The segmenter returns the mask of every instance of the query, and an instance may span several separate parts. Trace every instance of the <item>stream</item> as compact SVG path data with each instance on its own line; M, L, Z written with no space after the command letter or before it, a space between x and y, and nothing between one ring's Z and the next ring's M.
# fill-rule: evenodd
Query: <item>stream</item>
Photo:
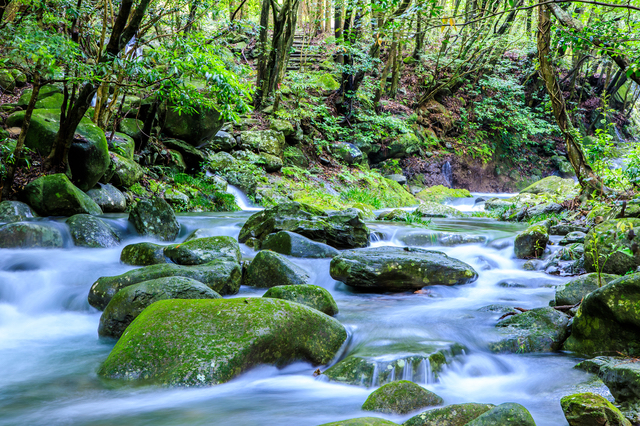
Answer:
M413 415L397 416L363 412L359 408L373 389L337 384L312 376L316 367L300 362L281 369L265 365L248 372L226 384L205 388L161 388L101 380L95 372L113 346L113 341L99 340L97 333L100 312L87 305L89 286L99 277L120 274L133 268L118 261L123 245L150 240L137 236L123 215L103 215L124 236L122 246L108 249L74 248L62 219L39 219L66 230L66 249L0 249L0 425L317 425L327 422L372 415L401 423ZM419 295L411 292L374 294L357 292L329 277L329 259L290 259L310 273L315 284L330 290L341 312L335 317L348 329L350 337L340 357L365 346L379 350L398 345L413 346L458 343L466 348L435 381L428 371L420 377L409 377L444 398L445 404L471 402L492 403L517 402L529 409L538 425L567 425L559 403L561 396L594 388L592 375L573 369L578 359L566 354L492 354L486 347L497 336L494 326L501 313L479 309L491 304L527 308L545 306L554 296L555 287L569 280L521 268L524 262L513 257L513 239L527 224L504 223L484 218L458 219L434 219L428 229L386 222L367 222L376 236L371 245L403 245L405 235L429 232L455 232L485 236L488 243L433 248L472 265L479 272L479 279L471 284L450 287L434 286ZM252 211L228 213L180 214L181 231L177 241L181 241L196 228L210 228L217 235L236 236ZM260 296L266 291L244 287L236 297ZM475 201L459 202L459 208L467 212L482 209ZM253 256L253 250L241 244L244 256ZM519 284L505 286L504 281Z

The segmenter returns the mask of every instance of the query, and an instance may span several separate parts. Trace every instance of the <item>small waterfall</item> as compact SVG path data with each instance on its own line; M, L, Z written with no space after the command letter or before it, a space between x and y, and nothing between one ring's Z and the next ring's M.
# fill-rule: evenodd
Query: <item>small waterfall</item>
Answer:
M411 360L407 360L405 365L402 371L402 375L401 380L412 381L413 379L413 369Z
M449 161L446 161L442 166L442 173L448 186L452 188L452 178L453 178L451 165Z
M227 185L227 192L234 195L237 204L241 210L246 211L257 211L264 210L260 207L256 207L240 189L232 185Z

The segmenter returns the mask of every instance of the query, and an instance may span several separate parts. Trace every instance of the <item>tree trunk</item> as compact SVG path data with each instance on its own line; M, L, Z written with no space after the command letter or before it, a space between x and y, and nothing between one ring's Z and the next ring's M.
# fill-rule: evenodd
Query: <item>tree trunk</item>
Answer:
M10 0L0 0L0 23L1 23L5 12L10 2Z
M343 21L342 23L343 5L342 0L334 0L334 27L336 42L337 45L341 44L341 40L340 40L343 36ZM336 55L336 63L340 64L344 64L344 56L341 52Z
M259 54L258 58L257 75L257 85L256 94L254 100L254 106L257 110L261 107L262 99L262 95L264 91L265 78L268 54L269 54L267 43L268 29L269 22L270 0L262 0L260 20L260 31L257 49Z
M379 111L379 102L386 88L389 71L394 61L396 55L397 41L397 37L394 31L394 38L391 46L389 52L389 56L386 62L381 74L379 86L376 88L376 92L374 98L374 107L376 111Z
M332 28L331 27L332 16L331 11L331 4L332 4L331 0L326 0L325 17L325 27L324 29L326 33L330 34Z
M416 16L416 26L415 43L415 47L412 56L415 60L420 60L421 55L424 47L424 39L425 35L422 28L422 11L418 9Z
M34 76L32 93L27 107L19 136L13 154L13 163L7 165L6 175L5 176L2 183L2 191L0 199L5 199L9 197L13 183L16 168L21 160L27 133L29 129L33 111L34 111L41 86L40 74L37 71Z
M574 169L584 192L590 195L593 191L602 193L606 190L599 178L587 163L581 148L576 138L577 132L574 128L568 116L564 98L558 82L557 75L550 58L551 25L549 9L544 6L538 6L538 30L537 37L538 57L540 65L539 72L545 83L547 90L552 102L553 111L558 125L564 137L568 158Z

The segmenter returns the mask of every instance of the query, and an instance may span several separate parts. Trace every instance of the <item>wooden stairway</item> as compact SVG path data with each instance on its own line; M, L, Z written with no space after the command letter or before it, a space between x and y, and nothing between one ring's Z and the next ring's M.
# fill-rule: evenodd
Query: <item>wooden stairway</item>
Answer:
M287 71L299 71L308 68L312 65L321 62L323 59L323 55L317 50L319 46L310 46L307 38L304 34L296 33L292 45L292 49L287 66Z

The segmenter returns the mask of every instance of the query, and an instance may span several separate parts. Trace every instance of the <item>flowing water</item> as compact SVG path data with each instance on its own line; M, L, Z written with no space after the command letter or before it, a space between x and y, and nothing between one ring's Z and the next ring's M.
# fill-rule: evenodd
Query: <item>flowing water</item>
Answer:
M282 369L266 366L249 371L229 383L209 388L177 389L141 386L101 380L95 371L109 353L114 342L98 340L97 330L100 313L89 306L86 300L90 285L100 276L120 274L132 268L119 263L120 247L109 249L77 249L69 243L65 249L37 250L0 250L0 425L313 425L367 415L359 409L372 389L337 384L312 376L316 367L300 362ZM481 402L488 403L519 402L531 411L538 425L564 425L565 421L559 403L560 397L590 387L591 375L572 369L577 360L565 354L529 354L495 355L486 350L488 343L497 336L493 325L501 314L479 309L492 304L530 308L544 306L553 298L554 287L566 280L522 268L522 261L513 258L513 238L524 226L478 218L433 221L429 229L437 243L437 233L461 233L485 236L487 243L435 248L471 264L480 273L476 283L453 287L435 286L423 293L368 294L354 291L329 277L329 260L291 259L310 273L315 283L331 291L341 311L336 317L351 333L341 357L363 346L376 348L384 361L385 350L399 344L424 345L462 344L466 348L441 374L438 382L434 381L427 364L420 365L416 374L405 368L403 377L416 380L443 397L446 403ZM213 234L236 236L250 212L180 215L181 229L179 241L195 228L209 228ZM404 245L407 237L426 232L420 228L377 222L369 223L376 236L372 245ZM134 234L123 215L104 216L123 234L123 245L145 240ZM242 288L239 296L259 296L265 291ZM411 416L379 415L400 423ZM62 222L46 219L52 226L65 227ZM520 285L504 287L500 284L506 280ZM244 255L252 255L252 250L243 246Z

